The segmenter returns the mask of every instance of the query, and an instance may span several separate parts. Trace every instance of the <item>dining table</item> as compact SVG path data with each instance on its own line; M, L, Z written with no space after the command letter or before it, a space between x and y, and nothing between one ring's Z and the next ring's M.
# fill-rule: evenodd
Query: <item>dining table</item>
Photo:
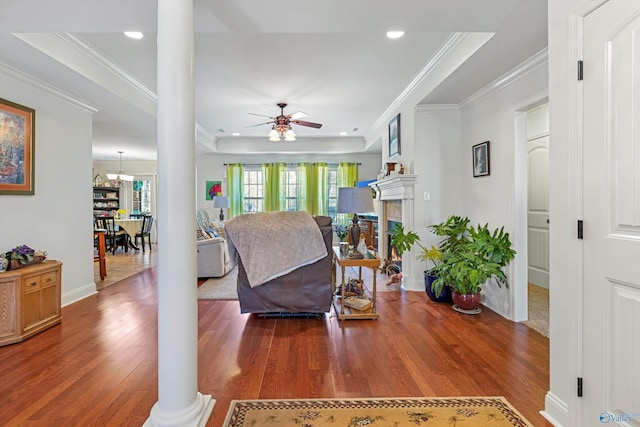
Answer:
M143 223L143 219L120 219L114 219L115 224L126 232L130 238L128 239L129 243L129 246L135 250L141 249L135 245L135 235L141 230Z

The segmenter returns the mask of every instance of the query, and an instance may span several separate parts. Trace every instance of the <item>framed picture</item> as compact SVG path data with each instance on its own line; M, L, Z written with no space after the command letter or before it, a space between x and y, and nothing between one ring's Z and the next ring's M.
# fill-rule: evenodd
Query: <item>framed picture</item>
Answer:
M391 121L388 126L389 132L389 158L392 159L400 155L401 151L401 139L400 114L397 114Z
M206 181L206 200L213 200L214 197L222 194L222 190L221 181Z
M473 166L473 176L475 177L486 176L490 175L490 158L489 141L485 141L484 143L477 144L472 147Z
M34 176L35 110L0 98L0 195L34 195Z

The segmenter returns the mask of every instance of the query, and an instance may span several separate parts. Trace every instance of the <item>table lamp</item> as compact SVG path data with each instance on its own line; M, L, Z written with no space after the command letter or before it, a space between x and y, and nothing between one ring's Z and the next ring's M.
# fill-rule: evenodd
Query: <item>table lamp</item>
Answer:
M213 207L216 208L220 208L220 213L219 217L220 221L224 221L224 217L223 208L229 208L230 206L229 198L226 196L214 196L213 201Z
M357 246L360 238L361 231L358 222L358 213L363 213L372 212L374 209L372 191L370 187L344 187L338 189L338 196L337 213L353 213L352 223L349 228L349 234L351 241L354 246Z

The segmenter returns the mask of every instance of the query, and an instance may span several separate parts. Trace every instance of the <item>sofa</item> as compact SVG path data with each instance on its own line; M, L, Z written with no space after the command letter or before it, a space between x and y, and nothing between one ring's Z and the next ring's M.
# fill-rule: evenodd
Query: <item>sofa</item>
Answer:
M333 294L332 287L332 240L333 234L331 218L324 216L314 216L313 220L320 231L319 235L320 243L323 247L323 257L316 261L293 270L285 274L267 281L257 286L251 286L245 266L247 262L242 257L242 252L239 252L237 288L241 313L278 314L312 314L329 312L331 307ZM274 263L278 263L280 253L270 253L264 255ZM243 233L260 233L264 231L259 226ZM228 225L230 240L235 240L238 236L231 233L231 224Z
M231 241L226 236L224 222L220 221L211 220L207 211L200 208L197 212L197 272L198 278L222 277L231 271L237 264L237 252Z

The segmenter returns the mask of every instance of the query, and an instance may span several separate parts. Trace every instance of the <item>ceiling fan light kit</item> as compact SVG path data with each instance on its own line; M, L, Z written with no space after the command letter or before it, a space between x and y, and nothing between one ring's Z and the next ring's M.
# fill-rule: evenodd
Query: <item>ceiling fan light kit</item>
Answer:
M267 122L252 126L257 126L267 124L272 124L272 128L268 135L269 141L278 142L283 138L287 142L296 141L296 135L291 125L292 124L316 128L321 128L322 124L298 120L308 115L302 111L286 115L284 113L284 108L288 105L285 103L277 103L278 106L281 110L281 114L276 117L265 116L273 120L268 122ZM249 114L261 116L260 114L251 113Z

